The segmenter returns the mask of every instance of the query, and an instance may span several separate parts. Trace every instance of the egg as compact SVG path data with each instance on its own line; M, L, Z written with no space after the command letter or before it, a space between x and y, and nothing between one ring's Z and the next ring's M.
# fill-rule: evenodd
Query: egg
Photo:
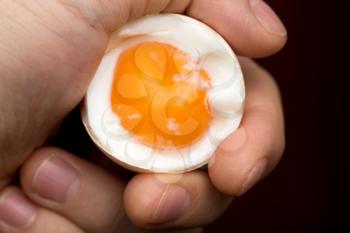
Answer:
M137 172L182 173L198 168L206 164L221 142L239 127L243 112L245 93L243 76L237 59L231 48L219 34L206 25L192 18L177 14L157 14L143 17L127 24L112 34L107 50L88 88L82 109L82 120L90 136L97 146L111 159L122 166Z

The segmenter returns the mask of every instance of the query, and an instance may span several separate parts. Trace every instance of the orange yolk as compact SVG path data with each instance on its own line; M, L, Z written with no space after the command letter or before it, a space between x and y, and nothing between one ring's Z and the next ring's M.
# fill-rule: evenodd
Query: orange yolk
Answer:
M202 137L207 130L210 123L211 117L210 110L207 101L207 91L210 86L210 80L209 76L196 62L192 61L188 55L180 50L170 45L157 42L146 42L132 47L123 52L120 56L115 69L111 100L113 112L119 117L121 125L139 141L145 145L158 149L170 149L179 148L190 145Z

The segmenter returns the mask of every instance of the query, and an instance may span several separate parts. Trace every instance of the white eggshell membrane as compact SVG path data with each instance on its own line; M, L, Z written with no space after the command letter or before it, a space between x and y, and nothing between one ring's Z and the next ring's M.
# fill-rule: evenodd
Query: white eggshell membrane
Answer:
M220 143L238 127L242 117L245 94L243 76L238 61L231 48L220 35L202 23L186 16L174 14L159 14L157 15L150 15L129 23L113 34L111 38L111 44L100 64L87 92L82 112L84 124L93 140L105 154L121 165L132 170L144 172L179 173L191 170L205 165ZM201 66L209 75L211 79L211 87L207 90L208 102L211 110L212 120L206 133L201 138L191 145L184 148L168 150L157 150L140 143L120 125L118 116L111 110L111 101L112 85L114 78L114 72L117 64L118 58L126 49L147 41L155 41L169 44L187 53L195 61L200 61Z

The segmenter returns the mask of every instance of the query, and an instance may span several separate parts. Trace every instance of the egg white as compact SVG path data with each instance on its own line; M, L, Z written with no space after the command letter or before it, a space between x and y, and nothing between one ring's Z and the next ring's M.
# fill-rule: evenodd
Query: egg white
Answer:
M151 172L178 173L192 170L206 164L220 143L239 126L242 117L245 94L243 76L237 59L231 48L220 35L210 28L202 23L186 16L175 14L159 14L157 15L150 15L129 23L113 34L111 38L111 45L101 62L87 92L82 113L84 124L92 138L102 151L116 162L128 168L136 171ZM156 41L169 44L189 54L192 60L200 60L203 68L209 75L211 79L211 86L207 92L208 100L211 110L212 120L206 133L198 141L184 148L169 150L156 150L140 143L120 125L119 118L111 109L111 101L112 85L114 78L114 71L119 57L126 49L147 41Z

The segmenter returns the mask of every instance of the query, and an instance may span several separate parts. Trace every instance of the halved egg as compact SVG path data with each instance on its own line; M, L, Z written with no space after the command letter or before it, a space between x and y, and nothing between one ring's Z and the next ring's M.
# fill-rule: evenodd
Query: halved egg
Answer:
M243 77L238 61L232 50L222 37L206 25L189 17L176 14L160 14L147 16L127 24L111 36L109 46L88 89L82 109L83 122L89 134L98 147L115 162L134 171L145 172L179 173L189 171L205 165L220 143L239 126L242 117L245 94Z

